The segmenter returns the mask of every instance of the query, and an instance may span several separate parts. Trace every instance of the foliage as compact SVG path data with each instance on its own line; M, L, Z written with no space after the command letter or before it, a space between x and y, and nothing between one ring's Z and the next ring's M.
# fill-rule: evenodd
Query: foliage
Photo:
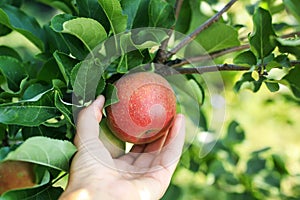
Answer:
M113 81L132 69L143 64L156 63L163 64L182 74L190 81L190 88L196 92L199 105L203 105L200 114L202 119L198 126L206 133L217 131L209 129L206 113L209 109L205 107L207 88L201 86L201 78L200 74L213 71L245 71L235 83L234 89L236 92L246 88L258 93L263 84L272 92L278 92L282 86L288 86L295 99L300 98L300 60L300 42L299 38L300 2L296 0L286 0L280 1L262 0L252 4L248 1L231 1L223 12L216 9L230 1L212 0L166 0L47 0L2 0L0 4L0 39L8 37L13 34L18 33L14 40L22 38L32 45L22 49L11 44L0 46L0 137L2 141L0 156L1 160L25 160L39 165L43 170L43 179L36 187L22 190L6 192L0 199L46 199L48 195L55 199L61 194L63 188L52 185L60 178L62 172L68 172L68 164L76 149L71 143L75 133L74 112L86 105L98 95L103 93L107 98L106 106L117 101L113 94ZM182 158L182 163L175 175L183 168L187 169L190 173L201 174L206 177L207 181L213 179L211 187L203 186L197 199L216 199L214 195L230 199L296 199L300 197L297 190L300 186L295 184L289 194L282 190L282 186L287 176L292 176L287 169L284 161L279 155L271 153L269 149L252 152L245 161L236 147L245 140L245 133L238 122L234 121L229 124L226 136L212 141L211 148L205 157L201 158L199 152L203 150L203 146L191 143ZM164 199L178 199L183 191L175 180L170 187ZM169 36L168 28L189 36L180 40L176 46L168 46ZM196 52L187 47L183 47L193 39L202 45L206 52ZM252 17L251 24L240 22L240 12ZM77 75L82 73L91 78L89 82L80 79ZM184 50L183 55L192 57L174 57L180 50ZM197 65L191 68L187 60L195 60ZM134 33L130 30L147 27L147 31L140 30ZM244 162L245 167L237 171L236 166ZM235 6L245 10L234 10ZM232 81L229 77L224 83ZM45 12L39 13L39 8ZM162 47L157 52L157 46ZM210 58L215 63L211 65Z

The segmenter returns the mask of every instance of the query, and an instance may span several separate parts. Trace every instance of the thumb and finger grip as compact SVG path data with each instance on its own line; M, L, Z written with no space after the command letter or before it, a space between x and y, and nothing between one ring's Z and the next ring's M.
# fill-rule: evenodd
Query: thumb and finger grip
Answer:
M78 116L77 123L77 131L74 142L76 146L78 146L86 141L95 140L93 139L98 139L99 135L99 122L101 121L102 117L102 111L105 99L104 100L104 96L101 95L90 105L82 110L80 112Z

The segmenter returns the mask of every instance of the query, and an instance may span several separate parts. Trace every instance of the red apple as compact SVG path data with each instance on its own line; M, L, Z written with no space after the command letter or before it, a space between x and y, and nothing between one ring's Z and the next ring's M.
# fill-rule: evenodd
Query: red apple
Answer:
M28 187L31 187L35 185L35 176L33 164L31 163L19 161L6 161L1 163L0 164L0 195L9 190Z
M115 84L117 91L119 102L111 105L107 107L107 122L108 126L117 137L126 142L137 144L151 143L161 137L171 125L176 113L176 99L174 91L166 79L162 77L162 76L152 72L138 72L136 73L128 74L119 79Z

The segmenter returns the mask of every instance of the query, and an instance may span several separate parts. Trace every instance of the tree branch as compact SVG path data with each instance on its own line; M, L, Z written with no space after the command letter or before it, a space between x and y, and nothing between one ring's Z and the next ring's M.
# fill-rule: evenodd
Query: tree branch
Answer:
M182 74L201 74L209 72L224 71L247 71L251 68L250 67L240 66L242 65L226 64L218 64L220 65L204 66L195 67L187 68L183 68L181 67L175 68L176 71Z
M195 62L199 62L208 60L216 58L230 53L247 49L251 48L249 44L243 44L245 45L236 46L224 49L219 50L206 55L201 55L184 59L178 59L174 61L170 61L166 64L173 67L178 67ZM280 36L280 38L286 39L289 38L296 37L294 36L300 37L300 32L294 32Z
M251 47L247 44L243 45L228 48L216 51L206 55L202 55L181 60L178 60L174 63L170 63L169 65L173 67L178 67L195 62L199 62L208 60L216 58L226 54L242 50L250 48Z
M226 71L247 71L251 68L249 67L244 66L240 65L230 64L225 63L225 64L214 65L208 66L203 66L186 68L178 67L174 68L175 70L181 74L201 74L209 72ZM300 60L292 60L294 61L290 61L291 66L293 66L300 65Z
M231 0L227 5L215 15L209 19L190 34L186 37L176 46L167 53L166 56L165 61L173 55L176 54L179 50L192 41L203 31L209 27L214 23L219 20L222 15L231 8L231 6L238 0Z
M169 31L168 34L169 37L165 40L162 43L157 53L155 60L155 62L160 63L165 63L167 59L167 54L166 50L169 42L169 39L173 32L175 28L175 24ZM177 21L178 18L182 7L183 1L184 0L176 0L175 7L175 20Z

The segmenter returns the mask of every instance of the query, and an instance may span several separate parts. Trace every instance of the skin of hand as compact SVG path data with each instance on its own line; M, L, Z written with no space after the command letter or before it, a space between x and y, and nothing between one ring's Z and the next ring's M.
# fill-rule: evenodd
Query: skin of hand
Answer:
M167 189L182 152L185 134L185 120L183 115L177 114L172 126L162 138L152 143L144 145L134 145L130 152L118 158L112 158L110 154L99 139L99 123L102 118L102 111L105 100L103 96L99 96L91 105L80 111L77 120L77 131L74 142L78 150L73 159L71 165L68 186L61 196L59 200L81 200L112 199L128 199L133 200L137 199L150 200L154 200L159 199L163 196Z

